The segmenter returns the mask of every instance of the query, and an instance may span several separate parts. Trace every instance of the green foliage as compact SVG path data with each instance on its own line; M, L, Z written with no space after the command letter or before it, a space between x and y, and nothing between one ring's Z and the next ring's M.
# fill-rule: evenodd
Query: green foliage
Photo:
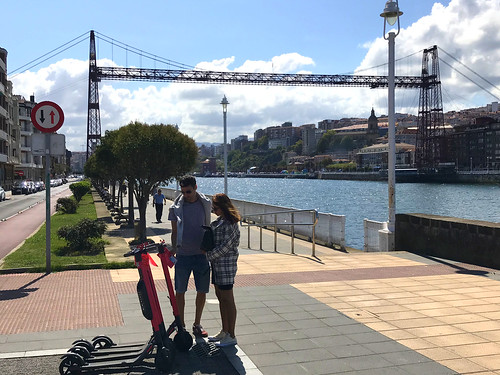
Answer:
M91 191L91 186L90 182L91 181L86 180L82 181L70 184L69 188L72 192L77 202L80 202L83 196Z
M81 254L96 254L102 252L104 249L104 242L101 238L105 231L106 227L105 223L101 221L84 218L74 225L61 226L57 232L58 237L65 239L68 243L68 247L62 250L61 251L60 255L80 253Z
M76 267L87 265L105 264L107 261L103 252L96 255L87 255L77 254L67 255L67 242L57 236L57 231L61 226L77 224L82 218L96 219L96 212L92 197L89 193L83 197L75 214L69 215L58 212L51 217L51 262L53 271L65 269L70 265ZM21 247L4 258L2 269L22 268L29 267L35 272L44 272L46 265L45 251L46 247L46 227L44 223L37 232L25 241Z
M323 153L332 148L336 132L334 131L336 130L327 130L320 139L317 144L317 152L319 153Z
M340 163L330 164L325 167L329 170L331 170L336 171L341 170L344 172L351 171L355 171L357 167L357 164L353 162L348 162L350 163Z
M66 214L75 214L77 210L78 204L74 197L65 197L63 198L58 198L56 206L56 210Z

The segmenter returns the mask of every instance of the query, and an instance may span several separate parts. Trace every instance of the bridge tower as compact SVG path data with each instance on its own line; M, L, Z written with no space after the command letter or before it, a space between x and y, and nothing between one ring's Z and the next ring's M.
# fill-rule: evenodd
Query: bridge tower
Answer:
M100 81L97 71L96 51L94 30L91 30L90 37L89 73L88 100L87 132L87 141L86 158L87 160L95 150L96 146L100 144L101 136L100 108L99 103L99 99L98 84Z
M416 164L419 171L426 172L435 172L440 163L447 162L448 158L447 144L445 134L441 87L437 45L424 50L422 62L422 81L420 89L418 119L418 124L416 146Z

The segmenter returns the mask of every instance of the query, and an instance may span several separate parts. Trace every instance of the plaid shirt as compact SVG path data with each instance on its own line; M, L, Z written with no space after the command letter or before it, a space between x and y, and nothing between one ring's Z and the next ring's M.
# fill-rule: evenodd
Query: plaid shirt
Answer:
M237 223L233 224L219 217L218 219L211 223L214 233L214 238L215 246L213 250L206 253L208 259L211 263L212 269L212 279L214 284L221 285L226 285L233 284L237 269L238 249L240 234L239 228Z

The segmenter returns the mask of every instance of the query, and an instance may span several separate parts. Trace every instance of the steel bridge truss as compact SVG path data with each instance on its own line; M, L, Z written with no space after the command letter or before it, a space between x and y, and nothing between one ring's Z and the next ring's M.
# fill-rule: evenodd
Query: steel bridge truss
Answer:
M89 80L89 94L87 128L87 159L94 151L96 146L100 144L101 133L99 109L98 83L103 80L170 82L210 84L253 85L280 86L352 87L384 88L388 86L388 76L340 75L302 74L256 73L232 72L223 72L200 70L179 70L157 69L110 67L98 67L96 61L94 32L91 30L90 41ZM428 156L430 152L441 155L437 150L442 146L434 144L437 139L435 135L445 128L440 119L442 115L441 92L439 74L425 74L423 69L421 77L415 76L395 76L395 85L399 88L418 88L422 91L420 96L418 133L420 141L416 146L422 150L416 152L417 164L422 170L430 162L433 166L439 158ZM424 63L428 57L428 53L424 52ZM431 112L432 116L423 115Z

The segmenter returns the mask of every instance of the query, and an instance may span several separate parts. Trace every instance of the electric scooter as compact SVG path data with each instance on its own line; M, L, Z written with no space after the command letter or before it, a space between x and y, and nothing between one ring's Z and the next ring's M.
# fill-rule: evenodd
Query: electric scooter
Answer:
M106 368L125 367L133 367L139 365L147 358L155 356L155 366L159 371L169 372L173 366L175 354L175 346L166 331L154 281L151 273L149 252L157 249L158 245L154 243L144 243L133 248L123 256L134 256L139 274L139 281L137 285L137 291L142 312L145 318L151 321L153 332L152 337L144 344L120 345L110 346L111 340L105 336L98 336L94 338L97 348L93 344L87 345L86 340L78 340L76 345L61 357L59 371L61 375L93 371ZM104 349L99 349L102 344ZM152 353L156 349L155 355Z

